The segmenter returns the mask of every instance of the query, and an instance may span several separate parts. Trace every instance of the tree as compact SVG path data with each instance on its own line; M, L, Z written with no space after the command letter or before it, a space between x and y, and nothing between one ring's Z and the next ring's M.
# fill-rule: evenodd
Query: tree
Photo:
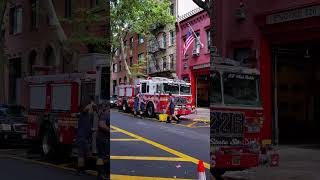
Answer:
M215 51L214 44L215 32L216 34L215 25L216 21L215 20L215 4L214 6L215 0L193 0L193 2L197 4L200 7L206 11L207 11L208 14L210 19L210 37L211 35L210 42L210 47L211 57L213 58L216 54L217 52Z
M124 39L126 38L128 32L140 34L147 38L147 39L151 39L154 35L150 30L163 25L174 25L175 17L170 14L169 10L171 3L169 0L162 0L164 1L156 0L111 0L111 14L112 48L114 53L118 50L120 53L120 59L124 62L125 68L129 77L144 76L145 74L143 71L145 67L145 61L132 66L133 67L129 68L126 60L127 58L127 47L124 43ZM112 56L115 58L117 56ZM145 57L148 58L148 55Z
M0 101L2 99L3 101L5 100L1 98L4 98L5 96L4 92L5 82L5 78L4 74L6 62L7 60L5 54L4 47L5 49L5 34L4 19L8 0L2 0L0 3Z

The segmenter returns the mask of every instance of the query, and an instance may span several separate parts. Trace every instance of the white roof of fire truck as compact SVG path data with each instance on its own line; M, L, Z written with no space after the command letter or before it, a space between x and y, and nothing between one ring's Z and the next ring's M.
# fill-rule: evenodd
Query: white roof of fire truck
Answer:
M146 79L140 79L136 81L141 83L144 82L151 82L149 81L156 83L176 83L187 84L191 84L189 83L188 83L182 80L176 79L171 79L163 77L150 77Z

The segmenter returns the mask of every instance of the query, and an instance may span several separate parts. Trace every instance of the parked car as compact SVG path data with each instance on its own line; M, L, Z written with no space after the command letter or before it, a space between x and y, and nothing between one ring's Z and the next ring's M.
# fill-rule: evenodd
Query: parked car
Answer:
M0 144L4 145L5 144L14 144L18 143L21 144L26 142L27 134L27 119L24 113L24 108L20 106L0 106Z
M110 107L116 107L117 105L117 95L112 95L114 96L110 96Z

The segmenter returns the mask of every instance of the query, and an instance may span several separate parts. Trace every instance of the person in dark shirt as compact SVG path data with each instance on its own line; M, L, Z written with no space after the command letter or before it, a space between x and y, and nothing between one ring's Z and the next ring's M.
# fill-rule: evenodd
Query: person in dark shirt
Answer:
M89 143L91 138L92 128L92 114L91 114L94 110L95 105L92 100L92 102L84 108L80 114L79 118L77 131L76 142L78 153L78 168L77 172L79 175L84 174L85 159L88 155L90 151L89 150Z
M110 138L110 126L109 128L110 120L110 110L108 105L104 103L102 112L100 116L98 124L97 143L98 158L97 161L98 179L101 180L109 179L110 169L109 165L110 147L110 142L109 144Z
M176 117L174 112L175 110L174 98L170 92L169 95L169 102L167 108L169 116L169 121L166 122L169 123L171 122L173 117L174 117L177 123L178 123L180 122L178 118Z

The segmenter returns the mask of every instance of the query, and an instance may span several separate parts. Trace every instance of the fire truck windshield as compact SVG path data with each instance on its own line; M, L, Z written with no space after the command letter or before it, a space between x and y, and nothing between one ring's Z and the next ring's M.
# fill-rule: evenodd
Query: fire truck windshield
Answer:
M217 104L221 104L223 101L225 105L248 106L256 106L254 107L260 106L260 99L259 76L257 75L239 74L227 72L221 73L216 72L211 75L211 80L210 82L212 86L213 91L211 96L212 98L211 102ZM223 94L222 91L222 86L223 88Z
M179 84L173 83L168 84L170 83L164 83L163 85L163 89L166 94L170 93L175 94L179 94Z
M191 95L191 87L188 85L184 84L180 84L180 94L183 95Z

